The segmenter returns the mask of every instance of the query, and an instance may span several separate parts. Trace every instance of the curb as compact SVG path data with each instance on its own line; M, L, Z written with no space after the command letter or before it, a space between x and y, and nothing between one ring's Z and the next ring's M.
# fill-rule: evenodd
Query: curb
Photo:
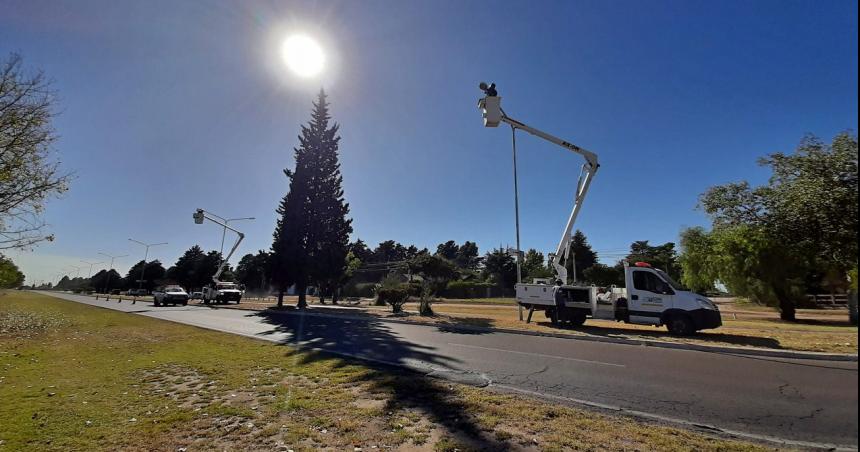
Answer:
M847 354L795 351L746 347L716 346L667 342L650 340L617 338L609 337L574 335L503 328L495 328L460 325L437 324L379 317L371 317L376 320L382 322L443 328L454 331L517 334L522 335L618 344L693 351L780 358L852 362L858 362L858 355ZM368 316L361 316L345 314L334 314L314 312L303 312L295 310L281 310L268 309L261 311L248 310L248 312L268 312L285 315L301 315L323 317L367 320Z

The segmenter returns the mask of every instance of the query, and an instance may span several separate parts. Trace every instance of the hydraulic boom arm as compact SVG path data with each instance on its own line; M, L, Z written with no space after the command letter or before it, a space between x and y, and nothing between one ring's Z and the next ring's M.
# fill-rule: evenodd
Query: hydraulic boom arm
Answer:
M196 224L202 224L204 219L207 219L219 225L236 233L239 236L237 240L226 257L225 257L212 278L213 282L217 284L221 282L219 279L230 259L244 238L244 234L241 232L231 227L225 223L207 214L205 210L198 208L193 215Z
M569 257L570 250L571 234L573 227L593 178L599 166L597 155L592 152L549 134L529 126L506 115L500 106L501 97L494 95L496 86L492 85L493 90L490 94L485 90L486 96L479 100L479 107L483 113L485 127L495 127L501 122L507 123L514 129L519 129L567 149L584 157L586 161L581 168L574 199L574 204L555 254L549 254L549 262L555 270L558 278L563 284L567 284L567 270L564 264ZM482 89L486 86L482 84Z

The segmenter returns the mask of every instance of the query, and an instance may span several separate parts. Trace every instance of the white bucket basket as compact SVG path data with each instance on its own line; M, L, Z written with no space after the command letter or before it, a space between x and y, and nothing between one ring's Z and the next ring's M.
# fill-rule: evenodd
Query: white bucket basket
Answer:
M501 120L501 110L500 105L501 97L497 96L488 96L480 100L480 107L482 111L483 121L485 127L497 127Z

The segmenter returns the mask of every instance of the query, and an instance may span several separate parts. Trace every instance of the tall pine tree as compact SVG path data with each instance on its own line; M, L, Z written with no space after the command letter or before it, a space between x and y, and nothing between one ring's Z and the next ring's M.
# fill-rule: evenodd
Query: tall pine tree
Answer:
M283 293L294 284L299 297L298 308L307 307L306 289L312 282L329 291L336 291L336 284L346 270L346 257L348 250L348 236L352 232L351 221L346 216L350 208L343 198L342 181L338 159L338 124L329 126L330 117L325 93L321 89L313 110L309 124L303 127L299 140L299 147L295 148L295 170L284 169L284 173L290 181L289 190L281 202L277 211L280 216L273 237L271 264L272 283L279 289L278 305L282 307Z
M309 193L310 203L309 220L311 225L308 244L311 257L310 274L312 280L320 290L320 298L323 302L325 294L331 294L333 302L337 302L338 293L343 276L347 268L347 256L349 249L349 236L352 232L351 219L347 218L349 207L344 198L338 151L340 138L337 134L339 127L336 123L329 127L329 115L325 92L321 90L316 103L313 118L317 123L320 134L315 143L316 147L311 155L314 162L312 167L311 189Z

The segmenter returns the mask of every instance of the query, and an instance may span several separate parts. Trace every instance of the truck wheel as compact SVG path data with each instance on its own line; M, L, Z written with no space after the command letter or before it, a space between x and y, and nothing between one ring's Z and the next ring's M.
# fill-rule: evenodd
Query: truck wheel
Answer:
M686 336L694 333L694 327L692 322L687 315L674 315L668 320L666 325L669 332L674 335L681 336Z
M585 313L581 312L576 312L571 315L569 320L571 325L575 327L582 326L586 321L587 317Z

